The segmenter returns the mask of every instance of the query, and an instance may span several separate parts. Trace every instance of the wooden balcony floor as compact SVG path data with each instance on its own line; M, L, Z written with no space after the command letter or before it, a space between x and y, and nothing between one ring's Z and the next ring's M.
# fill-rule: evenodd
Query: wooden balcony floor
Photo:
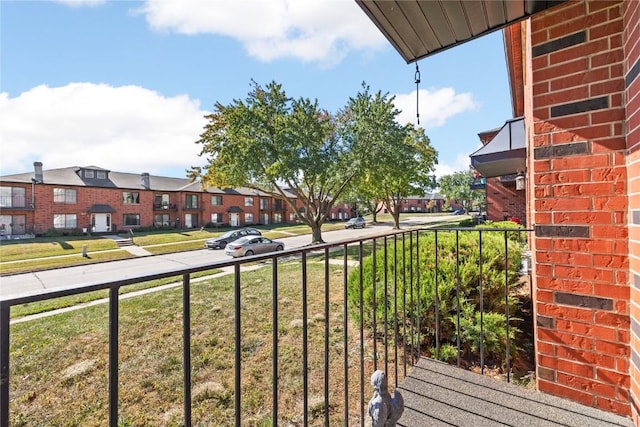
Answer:
M557 397L527 389L464 370L447 364L430 359L422 358L398 388L402 394L405 404L405 411L397 425L411 427L448 426L473 427L498 426L529 427L547 426L588 427L634 427L631 418L623 417Z

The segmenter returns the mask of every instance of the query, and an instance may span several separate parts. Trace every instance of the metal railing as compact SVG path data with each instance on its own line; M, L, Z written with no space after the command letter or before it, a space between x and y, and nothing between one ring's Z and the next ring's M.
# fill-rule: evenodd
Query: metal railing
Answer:
M451 228L447 229L414 229L336 243L324 244L145 275L24 297L6 298L0 302L0 427L8 426L13 415L19 416L22 404L10 395L11 381L20 380L10 376L10 363L20 363L10 354L11 307L100 290L108 290L108 425L116 427L120 419L120 357L121 335L120 290L133 284L180 275L182 315L182 424L188 426L199 423L193 419L193 351L192 334L194 306L192 300L194 276L213 269L232 268L233 316L233 399L234 419L227 424L247 425L243 401L243 369L247 363L243 326L250 324L255 313L243 313L243 306L249 297L247 293L256 285L242 268L249 264L271 268L271 275L263 274L260 281L268 278L271 301L263 301L271 319L271 366L261 369L271 377L272 389L266 392L271 408L267 417L272 425L287 424L281 399L281 358L283 310L282 293L286 284L280 276L287 264L299 272L299 290L301 346L300 392L302 407L299 422L329 425L365 425L366 406L372 392L368 379L377 368L385 371L392 385L398 386L418 358L426 356L443 359L443 348L455 349L454 359L449 353L449 362L462 366L473 364L484 370L488 352L504 354L505 360L498 362L509 381L512 369L511 359L514 347L513 309L514 265L514 250L519 252L529 230L488 228L483 229ZM503 350L497 351L494 343L488 346L484 310L498 306L497 300L503 301L504 332L498 340ZM310 294L317 291L318 279L322 282L322 328L314 328L309 312L318 308L318 302L312 302ZM320 376L323 399L320 410L310 407L310 386L318 387ZM460 275L476 269L478 273L476 284L464 283ZM322 368L310 365L310 357L322 352ZM322 263L321 277L313 277L310 272L318 263ZM318 334L324 335L322 348L310 347L310 341L317 342ZM206 279L202 286L214 287L217 279ZM503 242L502 250L496 250L495 237ZM495 296L501 286L505 295ZM464 308L473 307L471 317ZM491 249L482 249L492 240ZM330 378L341 370L340 378ZM502 264L504 272L496 273ZM342 396L337 403L335 395Z

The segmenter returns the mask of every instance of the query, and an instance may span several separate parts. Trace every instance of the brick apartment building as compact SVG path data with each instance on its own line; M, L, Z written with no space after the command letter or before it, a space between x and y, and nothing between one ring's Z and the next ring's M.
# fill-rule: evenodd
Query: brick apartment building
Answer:
M409 64L502 27L514 118L523 117L525 160L521 181L526 191L527 224L535 230L528 240L532 254L532 297L535 317L536 385L539 390L612 412L632 416L636 425L640 425L640 0L569 0L547 1L521 0L481 0L465 2L357 0L361 7Z
M94 166L42 170L42 163L35 162L33 172L0 177L0 235L5 237L46 233L50 229L91 233L114 233L144 227L198 228L205 226L229 226L234 227L257 224L288 223L297 222L296 214L285 201L264 193L246 188L235 189L201 188L199 183L187 179L156 176L145 173L138 174L117 172ZM292 193L291 199L297 200Z

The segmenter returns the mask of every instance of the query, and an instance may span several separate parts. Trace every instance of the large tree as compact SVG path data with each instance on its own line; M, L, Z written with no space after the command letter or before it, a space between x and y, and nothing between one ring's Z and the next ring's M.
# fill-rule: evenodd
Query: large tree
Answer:
M433 183L433 170L437 160L437 152L430 144L429 139L422 128L417 128L410 124L400 125L396 120L400 112L394 106L394 98L380 92L373 94L369 92L369 87L363 84L363 89L355 98L351 98L345 110L347 119L343 128L344 138L352 140L354 149L362 158L362 169L354 183L357 190L372 200L381 200L392 215L394 222L394 228L398 229L401 204L408 196L423 194Z
M321 227L335 202L341 195L355 173L355 164L350 158L350 147L336 136L334 122L330 114L319 108L317 100L311 101L305 98L293 99L288 97L280 84L272 82L263 87L252 80L251 90L245 100L234 100L228 105L216 104L214 112L206 117L208 121L198 143L202 145L201 156L206 156L209 163L203 170L194 167L189 174L194 178L200 178L204 186L215 186L223 188L242 186L262 191L284 200L301 221L309 226L312 232L312 243L322 243ZM296 205L296 199L302 202L303 209L299 210Z
M442 176L439 181L439 188L442 195L450 201L454 200L462 204L463 207L468 211L479 205L484 200L484 192L471 189L472 173L471 171L459 171L450 175Z

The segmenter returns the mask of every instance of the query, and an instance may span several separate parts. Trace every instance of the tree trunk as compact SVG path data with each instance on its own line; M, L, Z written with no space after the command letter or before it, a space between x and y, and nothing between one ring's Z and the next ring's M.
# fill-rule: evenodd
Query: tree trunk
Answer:
M394 223L393 229L399 230L400 229L399 220L399 214L400 216L399 208L397 205L396 208L393 210L392 215Z
M312 233L312 242L310 243L314 244L325 243L322 238L321 231L321 224L316 221L310 221L309 225L311 229Z

